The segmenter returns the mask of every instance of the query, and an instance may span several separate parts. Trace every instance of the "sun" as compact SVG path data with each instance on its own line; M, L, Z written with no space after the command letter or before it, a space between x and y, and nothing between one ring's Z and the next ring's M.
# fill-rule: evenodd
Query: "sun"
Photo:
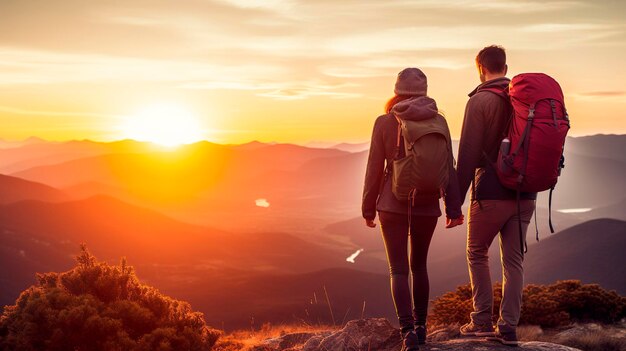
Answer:
M133 140L151 142L170 147L195 142L203 139L201 123L195 115L183 106L171 103L157 103L145 107L137 111L135 114L125 117L123 122L120 128L125 138L135 139Z

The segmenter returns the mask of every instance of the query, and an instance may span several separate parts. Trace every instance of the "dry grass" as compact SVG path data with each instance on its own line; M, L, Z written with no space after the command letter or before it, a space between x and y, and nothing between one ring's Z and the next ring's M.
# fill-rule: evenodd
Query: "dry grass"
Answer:
M540 341L545 338L544 332L540 326L532 325L522 325L518 326L516 330L518 339L521 341Z
M427 327L427 340L431 342L444 342L456 338L460 336L459 327L461 326L457 323L449 325L442 326L444 325L433 326L429 325Z
M585 351L622 351L626 350L626 339L614 337L603 331L591 333L582 335L569 337L569 338L559 340L559 343Z
M616 336L617 334L609 332L613 328L608 327L598 330L588 330L575 335L556 337L556 331L552 330L545 332L538 326L525 325L517 328L518 339L522 341L539 341L556 343L576 348L585 351L622 351L626 350L626 339Z
M273 325L269 323L265 323L259 330L238 330L224 335L220 337L213 349L215 351L233 351L248 350L255 346L259 345L265 340L279 337L287 334L300 333L312 333L330 330L337 330L339 327L327 325Z

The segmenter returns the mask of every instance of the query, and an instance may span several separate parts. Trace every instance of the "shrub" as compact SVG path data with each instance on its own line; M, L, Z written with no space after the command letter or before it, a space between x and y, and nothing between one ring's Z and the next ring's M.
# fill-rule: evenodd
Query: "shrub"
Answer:
M557 281L551 285L527 285L524 290L520 324L526 324L539 325L543 327L555 327L575 322L591 322L614 323L626 317L626 297L621 296L614 291L608 291L595 284L583 284L579 281L573 280ZM433 312L430 320L435 325L442 325L469 322L469 315L472 311L471 288L469 284L459 287L453 292L446 293L433 302ZM501 298L501 284L497 282L494 286L494 308L492 317L495 324L498 317Z
M595 284L584 284L576 280L565 280L548 286L528 285L524 290L522 311L520 323L527 324L537 324L543 327L553 327L570 324L572 322L598 322L612 324L626 317L626 297L621 296L614 291L608 291Z
M188 303L169 298L154 288L140 283L133 270L124 260L117 266L99 262L83 247L77 259L78 265L67 272L38 274L38 284L23 291L13 306L6 306L0 320L0 349L7 350L210 350L219 336L219 332L206 326L202 313L192 311Z
M468 283L467 285L458 286L456 290L452 292L448 292L436 299L433 304L432 314L429 318L431 324L436 326L443 325L448 325L456 323L463 324L469 322L469 313L473 310L472 303L472 296L471 287Z

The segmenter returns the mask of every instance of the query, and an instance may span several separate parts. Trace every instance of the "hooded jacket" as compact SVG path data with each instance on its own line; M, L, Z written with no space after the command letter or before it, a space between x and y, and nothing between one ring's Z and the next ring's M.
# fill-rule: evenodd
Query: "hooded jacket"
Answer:
M362 216L367 219L374 219L377 211L382 211L403 214L408 214L408 203L397 199L391 191L391 176L385 176L385 165L391 165L395 155L398 135L398 122L395 117L410 120L420 120L438 117L438 110L434 100L425 96L420 96L401 101L393 107L391 113L379 116L376 120L373 129L364 185L362 204ZM445 203L447 218L457 218L461 216L461 201L459 193L456 172L451 167L449 184L446 190ZM411 209L413 215L428 216L442 216L438 198L415 205ZM402 156L403 150L401 145L400 150Z
M474 181L474 190L471 196L471 200L505 200L516 199L516 191L503 187L498 179L494 166L502 140L505 134L509 117L512 111L510 105L501 97L491 92L483 90L486 88L496 88L504 90L508 87L510 80L504 76L482 83L469 94L470 98L466 106L459 147L457 169L461 201L463 202L473 179ZM536 199L536 193L521 193L520 198L525 199Z

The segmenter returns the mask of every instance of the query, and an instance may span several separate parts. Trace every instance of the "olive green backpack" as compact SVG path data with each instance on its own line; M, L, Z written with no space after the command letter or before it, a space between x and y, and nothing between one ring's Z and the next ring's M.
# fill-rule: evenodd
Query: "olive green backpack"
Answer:
M391 169L392 183L392 192L398 200L407 201L413 204L422 200L430 200L442 197L449 182L449 172L454 163L450 133L446 122L443 116L437 114L436 117L420 120L404 120L396 117L399 123L396 152ZM399 158L401 139L403 139L404 157Z

